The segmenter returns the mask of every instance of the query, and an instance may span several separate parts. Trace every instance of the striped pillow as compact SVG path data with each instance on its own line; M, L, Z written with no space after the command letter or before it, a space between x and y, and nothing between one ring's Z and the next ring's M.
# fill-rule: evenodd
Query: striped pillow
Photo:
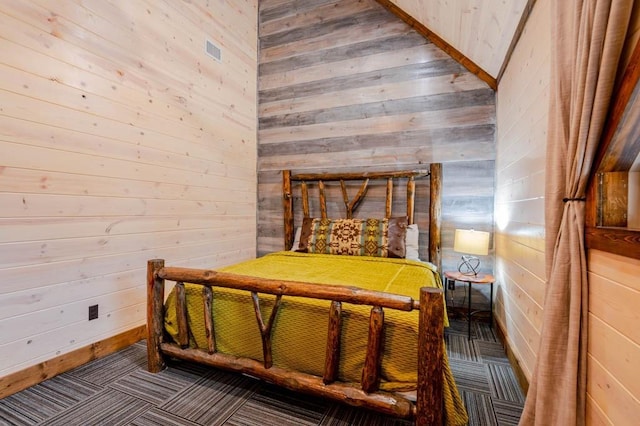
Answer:
M402 218L366 219L334 219L304 218L298 251L312 253L343 255L404 258L406 253L405 243L407 224L407 217Z

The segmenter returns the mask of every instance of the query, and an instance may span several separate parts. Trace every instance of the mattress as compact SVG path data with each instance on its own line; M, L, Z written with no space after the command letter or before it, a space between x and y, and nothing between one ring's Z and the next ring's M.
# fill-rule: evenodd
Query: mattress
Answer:
M439 275L432 264L412 260L357 256L343 256L289 252L277 252L252 260L218 269L225 272L256 277L318 283L329 285L345 285L409 296L418 300L420 286L443 288ZM284 296L272 329L273 365L319 376L323 375L330 301ZM214 288L212 308L216 348L219 352L263 361L262 342L250 293L242 290ZM397 391L415 389L417 371L418 311L407 312L385 309L384 350L381 365L381 389ZM342 319L341 350L338 381L360 382L367 346L369 318L371 307L342 303ZM202 298L202 285L185 284L187 297L190 347L207 349ZM445 350L445 400L449 411L463 409L448 363ZM171 291L165 305L165 330L175 339L178 333L175 310L175 296ZM260 293L261 314L266 324L274 305L275 296Z

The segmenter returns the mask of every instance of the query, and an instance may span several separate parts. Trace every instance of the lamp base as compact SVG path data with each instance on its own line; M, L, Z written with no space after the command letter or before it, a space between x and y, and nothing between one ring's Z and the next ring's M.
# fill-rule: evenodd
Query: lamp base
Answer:
M464 255L460 258L462 259L458 266L458 270L462 275L471 276L477 276L480 266L480 261L478 257L468 255Z

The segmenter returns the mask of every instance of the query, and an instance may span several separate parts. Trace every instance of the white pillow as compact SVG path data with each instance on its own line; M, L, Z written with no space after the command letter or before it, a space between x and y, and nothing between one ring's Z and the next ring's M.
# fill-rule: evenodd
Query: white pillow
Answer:
M405 259L420 261L418 249L419 249L419 230L417 224L412 224L407 227L405 244L406 248L406 252Z
M296 230L293 244L291 250L292 251L296 251L299 247L300 238L301 234L301 227L298 227Z

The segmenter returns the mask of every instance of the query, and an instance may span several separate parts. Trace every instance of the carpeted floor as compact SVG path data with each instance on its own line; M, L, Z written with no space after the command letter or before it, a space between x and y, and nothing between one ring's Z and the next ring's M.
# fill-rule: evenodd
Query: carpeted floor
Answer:
M146 371L146 349L144 341L116 353L78 368L6 398L0 400L0 425L211 425L279 425L405 425L409 423L304 395L298 395L242 375L228 373L188 363L174 363L161 373L151 374ZM471 425L516 425L520 416L524 399L501 345L487 324L476 322L472 323L473 340L467 340L467 322L454 320L446 335L452 369L469 414Z

